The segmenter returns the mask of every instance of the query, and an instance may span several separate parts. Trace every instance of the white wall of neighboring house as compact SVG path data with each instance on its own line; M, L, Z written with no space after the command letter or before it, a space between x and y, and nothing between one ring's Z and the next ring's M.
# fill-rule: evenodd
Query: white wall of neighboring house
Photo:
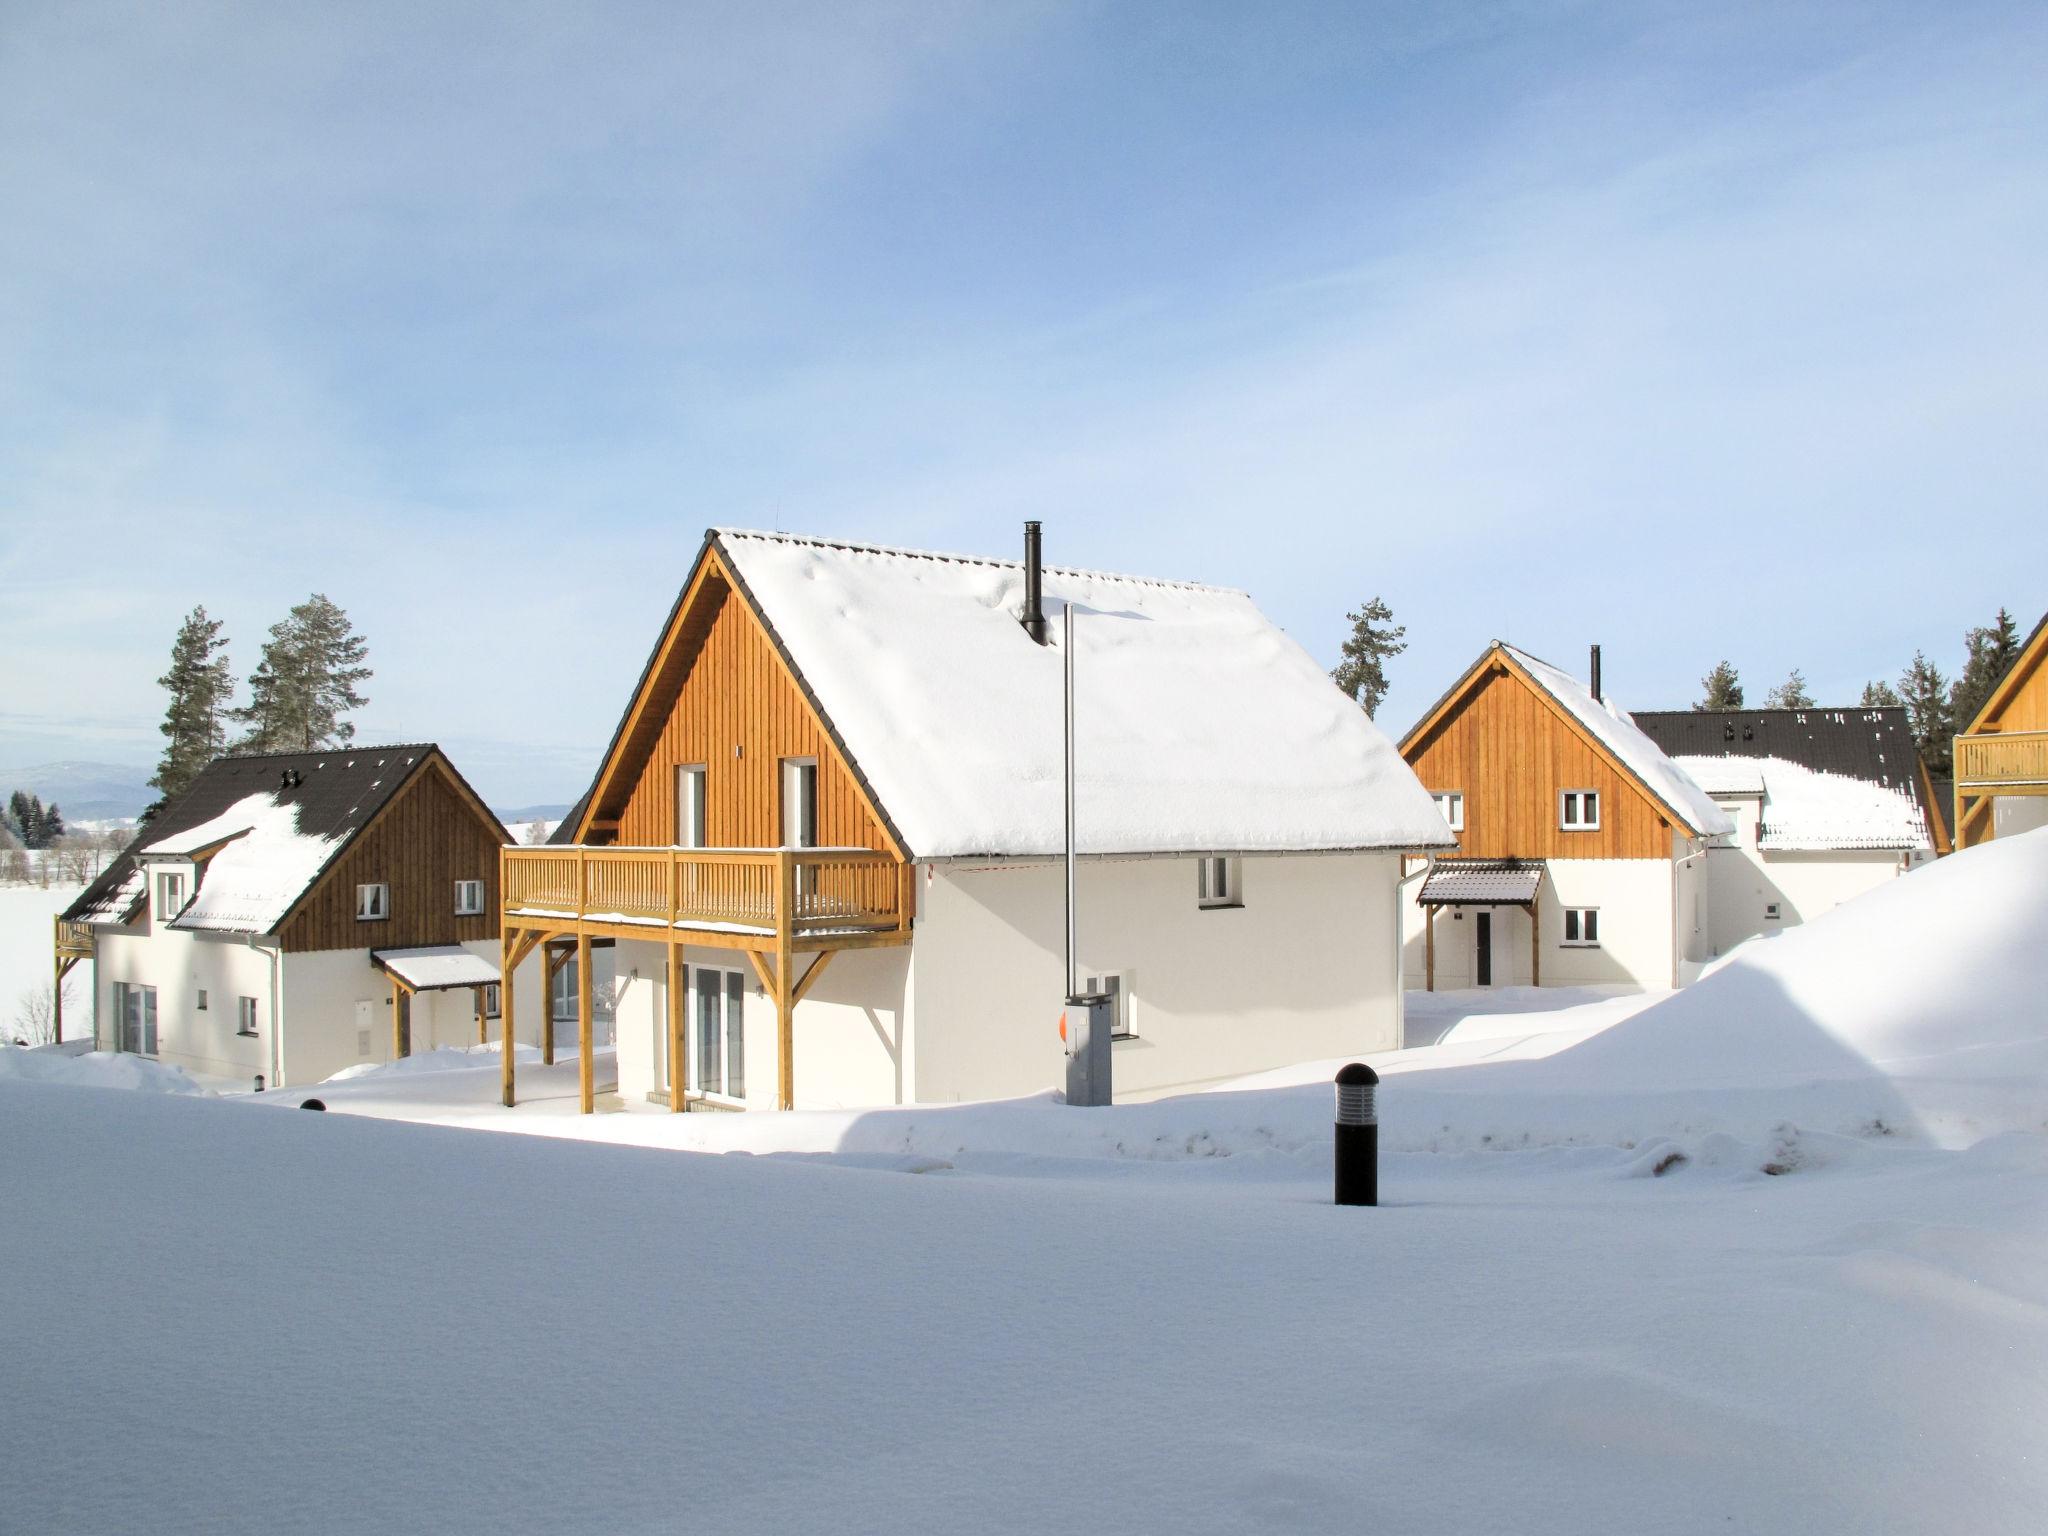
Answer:
M256 1074L271 1079L270 1028L273 1011L270 954L250 948L244 941L170 931L140 920L132 929L100 928L95 942L99 1047L112 1050L120 1044L114 991L119 983L155 989L159 1059L199 1073L252 1084ZM240 997L257 999L257 1034L252 1038L238 1034ZM71 1027L84 1034L84 1021L73 1019ZM206 992L206 1009L198 1008L200 991Z
M1080 877L1083 976L1113 969L1125 978L1136 1037L1112 1047L1117 1098L1140 1097L1303 1060L1393 1048L1400 1032L1393 926L1398 855L1372 855L1245 859L1242 908L1202 909L1194 860L1169 858L1085 862ZM1057 1030L1064 995L1062 871L1054 864L919 868L919 914L912 947L841 953L795 1012L794 1080L799 1109L1012 1097L1064 1086L1064 1057ZM621 1094L633 1103L661 1093L666 964L661 945L619 944L618 1063ZM776 1088L776 1014L741 954L689 947L684 962L743 971L748 1108L773 1108Z
M1709 853L1710 956L1724 954L1746 939L1770 935L1815 918L1922 863L1932 850L1909 851L1880 849L1766 850L1758 847L1761 798L1749 795L1716 799L1736 823L1736 834Z
M1536 908L1541 935L1541 980L1544 985L1630 985L1662 989L1673 984L1674 940L1681 958L1690 935L1693 900L1705 911L1704 883L1695 866L1676 871L1672 860L1580 860L1549 859ZM1529 985L1531 970L1529 919L1521 907L1443 908L1436 917L1436 988L1446 991L1476 986L1477 911L1491 913L1492 985ZM1426 984L1425 914L1417 899L1421 882L1408 886L1402 912L1404 985L1417 990ZM1597 908L1600 940L1594 947L1565 944L1565 908ZM1702 915L1700 941L1703 955L1706 918Z
M1992 820L1994 837L2006 837L2048 826L2048 796L2029 796L2001 795L1993 797Z

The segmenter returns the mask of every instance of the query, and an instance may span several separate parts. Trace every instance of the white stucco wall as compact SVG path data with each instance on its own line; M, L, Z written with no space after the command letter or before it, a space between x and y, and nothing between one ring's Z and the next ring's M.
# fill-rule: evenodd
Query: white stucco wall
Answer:
M251 950L245 943L164 930L152 931L146 922L133 929L100 928L96 940L98 1045L115 1050L120 1038L113 990L120 982L157 988L158 1059L200 1073L252 1084L257 1073L271 1081L271 969L268 954ZM238 1035L238 999L244 995L258 999L258 1034L253 1038ZM207 992L207 1009L198 1009L198 993Z
M1685 943L1695 941L1690 928L1693 897L1699 897L1700 930L1696 940L1704 956L1707 920L1702 860L1678 872L1668 860L1552 860L1548 861L1537 909L1541 949L1541 982L1545 985L1631 985L1660 988L1672 986L1675 938L1683 959ZM1436 987L1446 991L1476 985L1476 908L1444 908L1436 918ZM1491 907L1492 985L1527 985L1531 980L1529 916L1518 906ZM1427 982L1423 911L1416 898L1421 884L1408 886L1402 908L1404 985L1419 989ZM1596 948L1564 945L1564 908L1598 908L1600 942Z
M2001 795L1993 797L1992 818L1994 837L2012 836L2048 825L2048 796L2029 796Z
M1398 1041L1400 1004L1393 928L1397 854L1248 858L1242 864L1243 907L1205 910L1198 906L1196 864L1191 858L1085 862L1078 878L1082 976L1114 970L1125 977L1136 1038L1112 1047L1117 1098L1136 1098L1303 1060L1390 1048ZM919 1101L938 1102L1035 1092L1064 1085L1064 1059L1056 1027L1064 998L1062 870L1055 864L921 870L921 915L908 978L913 1007L910 1075Z

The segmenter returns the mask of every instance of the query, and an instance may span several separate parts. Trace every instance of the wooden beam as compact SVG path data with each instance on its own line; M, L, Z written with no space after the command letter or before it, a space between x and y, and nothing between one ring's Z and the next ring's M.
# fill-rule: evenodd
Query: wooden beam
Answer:
M67 969L64 959L60 954L53 957L54 963L53 998L53 1034L54 1042L61 1045L63 1041L63 986Z
M390 999L393 1061L401 1059L409 1055L407 1031L401 1018L400 999L402 989L395 975L389 978L391 990Z
M579 1111L587 1115L594 1112L594 1043L589 935L584 934L577 937L576 955L578 967Z
M756 950L748 949L745 953L765 992L772 998L776 987L774 964L771 956Z
M502 1050L501 1073L501 1099L504 1108L511 1109L515 1102L515 992L514 979L519 941L508 931L501 935L501 1030Z
M478 1046L486 1045L488 1039L487 1032L485 1002L485 990L483 986L473 988L474 996Z
M1533 898L1526 906L1531 925L1531 944L1532 986L1540 987L1540 928L1537 899Z
M818 980L837 951L825 950L817 953L802 977L796 984L792 1001L792 1006L800 1002L807 996L814 984Z
M554 978L566 962L571 952L568 948L561 946L547 946L542 950L547 962L543 967L544 975L543 1008L541 1029L542 1065L553 1065L555 1057L555 1040L552 999Z
M1433 904L1426 904L1425 911L1426 990L1433 993L1434 989L1435 975L1434 921L1437 914L1437 907Z
M778 1051L778 1108L789 1111L794 1109L793 1018L795 995L791 934L796 898L796 853L786 847L777 853L776 941L774 956Z
M670 1106L671 1112L684 1112L687 1106L686 1091L687 1059L685 1041L685 1012L686 976L680 943L672 940L668 945L667 1026L669 1048Z

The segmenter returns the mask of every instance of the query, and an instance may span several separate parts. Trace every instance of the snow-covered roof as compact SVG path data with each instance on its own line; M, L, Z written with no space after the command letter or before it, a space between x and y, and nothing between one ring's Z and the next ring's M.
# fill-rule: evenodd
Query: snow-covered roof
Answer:
M1780 851L1932 848L1932 840L1920 805L1912 794L1855 777L1821 772L1778 758L1726 758L1691 756L1676 759L1684 770L1709 786L1747 773L1760 781L1762 797L1758 848Z
M1062 848L1062 603L1076 606L1077 844L1084 853L1282 851L1453 846L1441 815L1393 746L1311 657L1239 591L1049 567L1043 572L1050 644L1035 645L1019 625L1024 575L1021 564L840 544L775 534L717 530L713 536L913 858L1053 856Z
M219 820L240 823L241 831L208 862L192 899L170 926L177 930L266 933L273 931L300 895L323 870L341 843L340 837L316 837L300 832L298 807L279 803L269 792L257 792L237 804ZM143 849L145 859L156 848Z
M1509 859L1439 859L1423 882L1417 900L1427 905L1475 905L1524 904L1534 900L1543 879L1544 867L1540 861Z
M500 968L489 960L459 945L446 945L375 951L371 957L377 965L394 975L412 991L432 991L494 984L500 981Z
M1602 744L1697 836L1727 835L1734 831L1734 823L1693 780L1622 712L1609 701L1595 700L1589 688L1565 671L1505 643L1502 647L1542 688Z
M142 861L155 857L190 856L215 845L243 835L252 830L255 824L253 816L242 809L257 800L268 804L268 796L254 795L218 815L192 826L146 842L138 849L136 857Z
M1710 795L1756 796L1764 793L1764 776L1761 762L1755 758L1689 756L1681 755L1673 759L1701 789Z

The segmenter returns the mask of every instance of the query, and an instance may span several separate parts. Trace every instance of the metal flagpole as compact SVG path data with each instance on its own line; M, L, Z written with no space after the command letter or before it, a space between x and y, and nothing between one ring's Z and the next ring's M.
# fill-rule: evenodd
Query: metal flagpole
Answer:
M1080 990L1076 966L1076 838L1075 815L1075 656L1073 603L1063 604L1064 695L1065 911L1066 994L1070 998L1078 996Z

